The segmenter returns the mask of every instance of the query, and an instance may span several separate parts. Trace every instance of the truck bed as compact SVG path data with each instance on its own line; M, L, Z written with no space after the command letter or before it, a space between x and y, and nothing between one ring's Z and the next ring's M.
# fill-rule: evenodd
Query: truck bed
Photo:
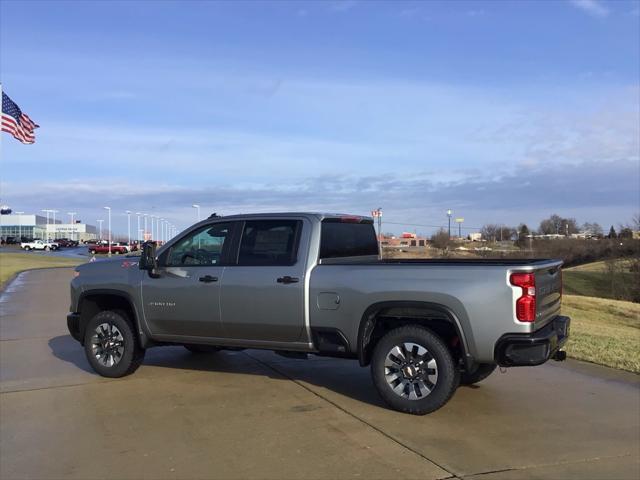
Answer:
M375 257L344 257L340 258L322 259L319 263L323 265L374 265L378 266L383 265L437 265L484 266L515 266L522 265L539 266L547 263L561 261L554 259L542 259L538 258L534 259L520 258L498 259L446 259L433 258L425 259L405 259L401 258L389 259L379 259Z

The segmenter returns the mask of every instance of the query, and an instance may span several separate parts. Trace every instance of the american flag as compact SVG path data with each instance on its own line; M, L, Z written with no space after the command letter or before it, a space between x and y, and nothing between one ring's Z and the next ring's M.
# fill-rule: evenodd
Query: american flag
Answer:
M24 113L23 113L16 103L14 103L3 91L2 96L2 111L1 130L10 134L15 138L24 144L33 144L35 141L34 129L40 126L36 124Z

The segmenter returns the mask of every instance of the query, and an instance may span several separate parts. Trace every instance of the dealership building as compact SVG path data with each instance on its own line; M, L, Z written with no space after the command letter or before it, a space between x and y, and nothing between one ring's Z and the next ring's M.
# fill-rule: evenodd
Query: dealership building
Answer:
M33 214L8 214L6 215L0 215L0 236L5 240L7 237L37 239L47 239L66 238L80 241L84 241L97 238L97 231L95 226L79 223L63 223L57 219L54 224L52 219L47 220L44 216Z

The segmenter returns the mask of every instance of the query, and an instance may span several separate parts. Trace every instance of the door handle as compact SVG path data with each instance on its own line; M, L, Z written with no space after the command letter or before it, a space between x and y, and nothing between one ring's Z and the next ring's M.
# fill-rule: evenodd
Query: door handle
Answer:
M299 278L295 277L288 276L285 276L277 278L277 283L288 284L295 283L299 282Z
M202 282L207 283L216 282L218 281L218 277L215 277L210 275L206 275L204 276L199 278L199 281Z

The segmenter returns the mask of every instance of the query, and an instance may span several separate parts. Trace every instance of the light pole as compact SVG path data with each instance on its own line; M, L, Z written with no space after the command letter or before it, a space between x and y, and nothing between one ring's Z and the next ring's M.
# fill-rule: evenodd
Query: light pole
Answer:
M449 209L448 211L447 209L448 225L448 235L450 239L451 237L451 221L452 213L453 213L451 209Z
M102 219L98 219L97 221L99 225L99 236L100 242L102 239L102 225L104 220Z
M130 248L131 242L131 232L130 223L131 211L127 210L125 213L127 214L128 228L128 244Z
M461 226L464 221L464 218L457 218L456 217L455 222L458 223L459 236L460 240L462 238L461 233Z
M75 233L74 225L74 218L77 213L78 212L67 212L68 216L69 214L71 218L70 217L71 228L72 240L76 240L77 239L73 238Z
M111 257L111 242L112 238L111 231L111 207L106 206L104 207L108 212L108 256Z
M139 244L141 239L140 236L140 218L141 212L136 212L137 220L137 238Z
M162 242L164 242L164 219L162 218L160 218L160 229L159 240Z
M147 220L148 214L144 213L146 214L143 214L144 220L144 231L143 236L144 234L143 240L146 241L147 227Z
M54 234L54 240L56 237L55 238L56 227L56 223L55 214L59 212L58 210L51 210L51 211L53 215L53 221L52 219Z
M44 209L40 211L47 213L46 214L46 231L45 238L48 242L49 238L49 214L53 211L49 209Z
M151 240L153 241L155 238L155 231L154 220L155 216L154 215L150 215L151 221Z
M18 215L18 224L19 228L18 243L20 243L22 242L21 229L21 215L25 213L21 211L19 212L15 212L16 215Z
M194 204L191 206L197 210L197 219L199 223L201 219L200 214L200 205L198 204Z

